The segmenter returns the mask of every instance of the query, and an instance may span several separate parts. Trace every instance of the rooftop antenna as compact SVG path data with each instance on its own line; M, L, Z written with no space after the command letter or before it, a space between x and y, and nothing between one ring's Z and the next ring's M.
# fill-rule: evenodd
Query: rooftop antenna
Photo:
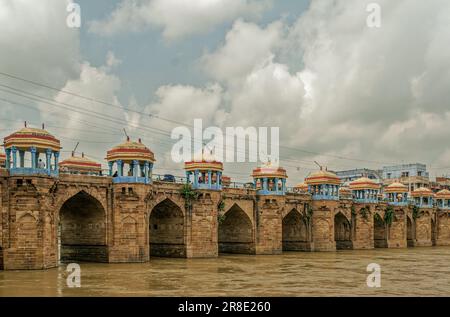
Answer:
M316 161L313 162L318 166L319 166L320 170L323 170L323 166L321 165Z
M124 133L127 139L128 142L130 139L130 138L127 133L125 128L123 128Z
M72 152L72 156L75 156L75 152L79 144L79 143L78 141Z

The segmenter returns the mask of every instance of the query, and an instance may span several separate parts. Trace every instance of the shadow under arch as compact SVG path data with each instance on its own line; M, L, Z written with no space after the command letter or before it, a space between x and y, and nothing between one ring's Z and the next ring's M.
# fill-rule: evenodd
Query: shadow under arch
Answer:
M407 247L414 247L415 234L414 233L413 222L409 216L406 217L407 221Z
M108 251L106 239L106 212L100 202L94 197L83 191L81 191L64 202L59 212L58 239L58 252L60 261L64 262L73 261L98 262L108 262Z
M149 240L150 256L161 257L186 257L187 250L186 245L185 220L183 212L181 208L169 198L167 198L154 206L150 213L149 220Z
M432 216L431 221L431 238L432 246L436 246L437 229L436 223Z
M298 210L294 208L283 218L282 225L282 251L310 251L310 245L309 232L307 223L306 219Z
M334 234L336 245L336 249L340 250L351 249L353 248L352 237L352 231L351 224L347 218L339 211L334 218Z
M377 213L375 213L374 216L374 247L377 248L386 248L388 247L387 242L387 229L386 224L382 217Z
M222 253L247 254L255 254L255 247L253 227L252 222L248 215L235 203L225 214L225 217L223 221L219 222L218 238L219 246L219 252Z

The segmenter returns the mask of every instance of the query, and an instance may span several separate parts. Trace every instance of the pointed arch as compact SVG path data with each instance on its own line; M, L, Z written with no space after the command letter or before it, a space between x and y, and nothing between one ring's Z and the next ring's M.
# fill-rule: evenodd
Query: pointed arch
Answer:
M407 246L410 247L414 247L414 243L415 237L414 222L409 215L406 217L407 221Z
M342 212L337 212L334 218L334 234L336 245L336 249L353 249L351 223L347 218Z
M374 216L374 247L377 248L387 248L387 229L385 221L379 213L375 213Z
M244 210L240 208L238 204L234 204L224 215L224 219L219 222L218 238L219 244L219 252L224 253L253 254L255 253L254 233L252 221Z
M167 257L186 257L186 243L185 220L183 209L170 198L165 198L153 207L150 213L148 222L149 228L149 242L150 256Z
M58 240L59 257L61 261L108 262L107 250L106 213L101 202L96 198L84 191L80 191L64 202L59 211Z
M282 225L282 245L283 251L306 251L310 249L309 243L310 241L310 236L307 221L303 214L299 212L295 207L283 218Z

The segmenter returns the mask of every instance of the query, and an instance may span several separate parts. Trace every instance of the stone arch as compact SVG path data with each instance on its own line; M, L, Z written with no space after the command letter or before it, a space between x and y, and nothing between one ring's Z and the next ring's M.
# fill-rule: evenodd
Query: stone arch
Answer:
M342 212L337 212L334 218L334 234L336 245L336 249L340 250L345 249L352 249L353 247L352 240L351 223L346 216Z
M252 222L248 214L235 203L224 215L224 219L219 220L218 240L219 244L219 252L224 253L253 254L255 253L254 233Z
M282 224L282 247L283 251L300 251L309 250L308 244L310 241L310 236L306 218L294 207L283 219Z
M86 187L70 186L65 186L63 190L58 190L55 199L54 207L55 205L55 210L60 210L65 203L70 199L78 194L83 193L92 197L95 198L105 211L109 210L107 202L106 197L102 196L98 188L94 186L90 187Z
M62 205L59 211L58 240L59 257L61 261L108 262L107 247L107 230L106 211L101 202L95 197L84 191L80 191L65 201Z
M157 197L153 196L153 197L157 199L151 200L149 200L149 202L147 206L148 208L147 219L150 219L151 213L155 208L157 206L166 201L170 201L170 203L178 208L182 212L183 216L185 216L185 212L184 199L174 199L173 195L168 196L164 195L161 195Z
M148 218L150 255L160 257L186 257L186 244L185 219L183 209L170 198L165 198L153 207Z
M336 218L337 215L341 215L338 217L344 217L350 224L351 222L351 212L349 211L344 210L340 209L336 209L334 212L334 217Z
M377 248L387 248L387 229L386 224L383 218L380 213L376 212L374 215L374 247Z
M412 217L406 216L407 228L407 246L410 247L414 247L415 233L414 226L415 222L410 218Z

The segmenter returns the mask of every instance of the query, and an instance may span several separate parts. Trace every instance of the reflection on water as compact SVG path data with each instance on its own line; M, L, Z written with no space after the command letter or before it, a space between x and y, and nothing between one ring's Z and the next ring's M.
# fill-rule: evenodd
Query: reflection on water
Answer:
M139 264L101 264L81 263L81 288L67 288L65 266L59 268L42 271L0 271L0 296L353 296L357 295L378 296L408 295L425 296L433 295L442 296L450 296L450 248L444 247L418 248L397 250L389 249L380 249L365 251L347 251L324 253L286 253L282 255L266 256L225 255L215 259L152 259L151 263ZM369 263L381 264L382 274L381 288L371 289L366 286L367 273L366 268Z

